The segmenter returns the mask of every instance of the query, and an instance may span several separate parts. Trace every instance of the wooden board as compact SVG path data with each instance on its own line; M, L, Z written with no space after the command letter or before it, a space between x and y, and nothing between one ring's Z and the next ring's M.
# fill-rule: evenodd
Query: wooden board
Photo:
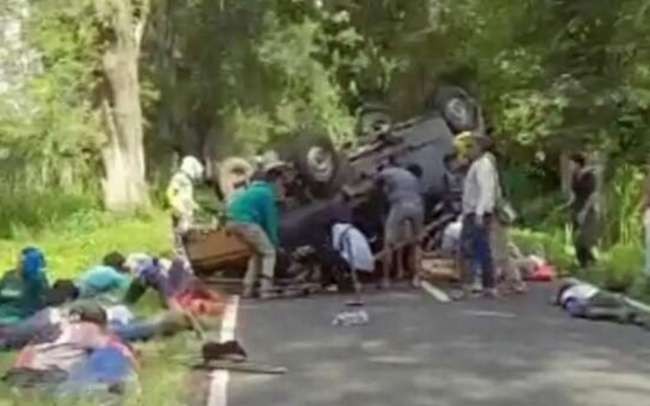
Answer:
M212 230L193 230L187 235L186 248L189 259L194 269L205 272L218 270L230 264L237 263L245 263L251 256L252 252L248 245L236 236L223 229L216 229Z
M437 258L424 258L421 265L424 275L422 276L426 279L435 280L460 280L460 273L453 259Z

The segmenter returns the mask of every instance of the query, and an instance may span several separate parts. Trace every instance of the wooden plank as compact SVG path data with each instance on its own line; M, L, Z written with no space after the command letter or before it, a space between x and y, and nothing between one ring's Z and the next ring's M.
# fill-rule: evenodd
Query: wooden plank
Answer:
M186 246L189 259L193 267L200 270L209 271L217 270L229 264L236 263L244 263L252 254L250 247L238 237L224 229L214 229L210 230L196 230L190 232Z

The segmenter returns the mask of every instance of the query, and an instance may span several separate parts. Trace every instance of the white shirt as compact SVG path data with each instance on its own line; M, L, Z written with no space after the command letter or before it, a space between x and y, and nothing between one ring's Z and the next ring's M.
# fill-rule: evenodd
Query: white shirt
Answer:
M560 303L563 307L571 299L577 300L581 302L585 302L597 294L599 290L596 286L584 283L579 283L565 290L562 294L560 299Z
M338 251L351 267L359 271L373 272L375 267L375 261L367 239L362 232L350 224L344 223L336 223L332 229L332 234L333 248Z
M462 221L459 219L447 225L443 232L443 235L441 249L446 252L454 252L458 249L462 230Z
M486 153L473 162L464 180L462 205L464 215L474 214L481 217L485 214L494 212L499 191L499 186L498 175L493 157L490 153Z
M107 315L107 319L109 323L115 323L123 325L127 325L133 321L134 321L135 317L131 311L126 306L122 305L107 306L105 309Z

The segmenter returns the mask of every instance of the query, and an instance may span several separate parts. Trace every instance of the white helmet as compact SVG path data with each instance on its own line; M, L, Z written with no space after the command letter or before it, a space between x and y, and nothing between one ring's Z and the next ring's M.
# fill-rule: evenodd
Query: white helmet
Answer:
M192 180L197 181L202 180L204 172L204 167L196 157L192 156L187 156L183 158L181 165L181 171L188 175Z

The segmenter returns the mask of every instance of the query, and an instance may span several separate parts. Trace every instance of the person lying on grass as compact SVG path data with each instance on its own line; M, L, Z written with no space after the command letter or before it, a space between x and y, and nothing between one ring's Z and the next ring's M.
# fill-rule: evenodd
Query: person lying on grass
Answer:
M225 304L222 295L209 288L194 275L186 260L182 257L178 257L171 261L152 257L145 254L136 254L127 259L127 264L130 268L134 278L126 294L125 301L128 305L136 303L149 287L157 291L164 305L170 310L182 313L188 312L192 315L196 316L219 317L223 312Z
M46 263L44 254L40 249L33 247L27 247L21 251L16 269L8 272L0 280L0 326L18 323L45 307L44 298L49 286L46 274Z
M77 278L75 284L79 290L79 296L86 299L90 298L101 297L113 302L121 299L131 283L132 278L126 265L126 258L120 253L115 251L108 254L104 257L101 265L97 265L92 267Z
M102 307L94 303L76 304L67 316L59 322L41 330L19 354L13 366L2 379L9 384L20 387L38 387L43 385L49 389L52 384L56 393L68 389L81 391L92 385L103 385L108 390L110 386L122 384L134 374L137 366L135 357L130 347L108 329L108 316Z
M47 331L60 324L65 320L80 306L100 306L106 314L108 330L125 341L143 341L158 337L172 335L181 331L190 329L192 323L185 314L174 311L165 311L155 316L144 319L137 319L127 306L123 305L102 305L94 301L85 299L78 300L78 289L69 281L57 281L48 294L47 300L48 306L22 322L9 326L0 326L0 350L20 349L30 343L40 332Z

